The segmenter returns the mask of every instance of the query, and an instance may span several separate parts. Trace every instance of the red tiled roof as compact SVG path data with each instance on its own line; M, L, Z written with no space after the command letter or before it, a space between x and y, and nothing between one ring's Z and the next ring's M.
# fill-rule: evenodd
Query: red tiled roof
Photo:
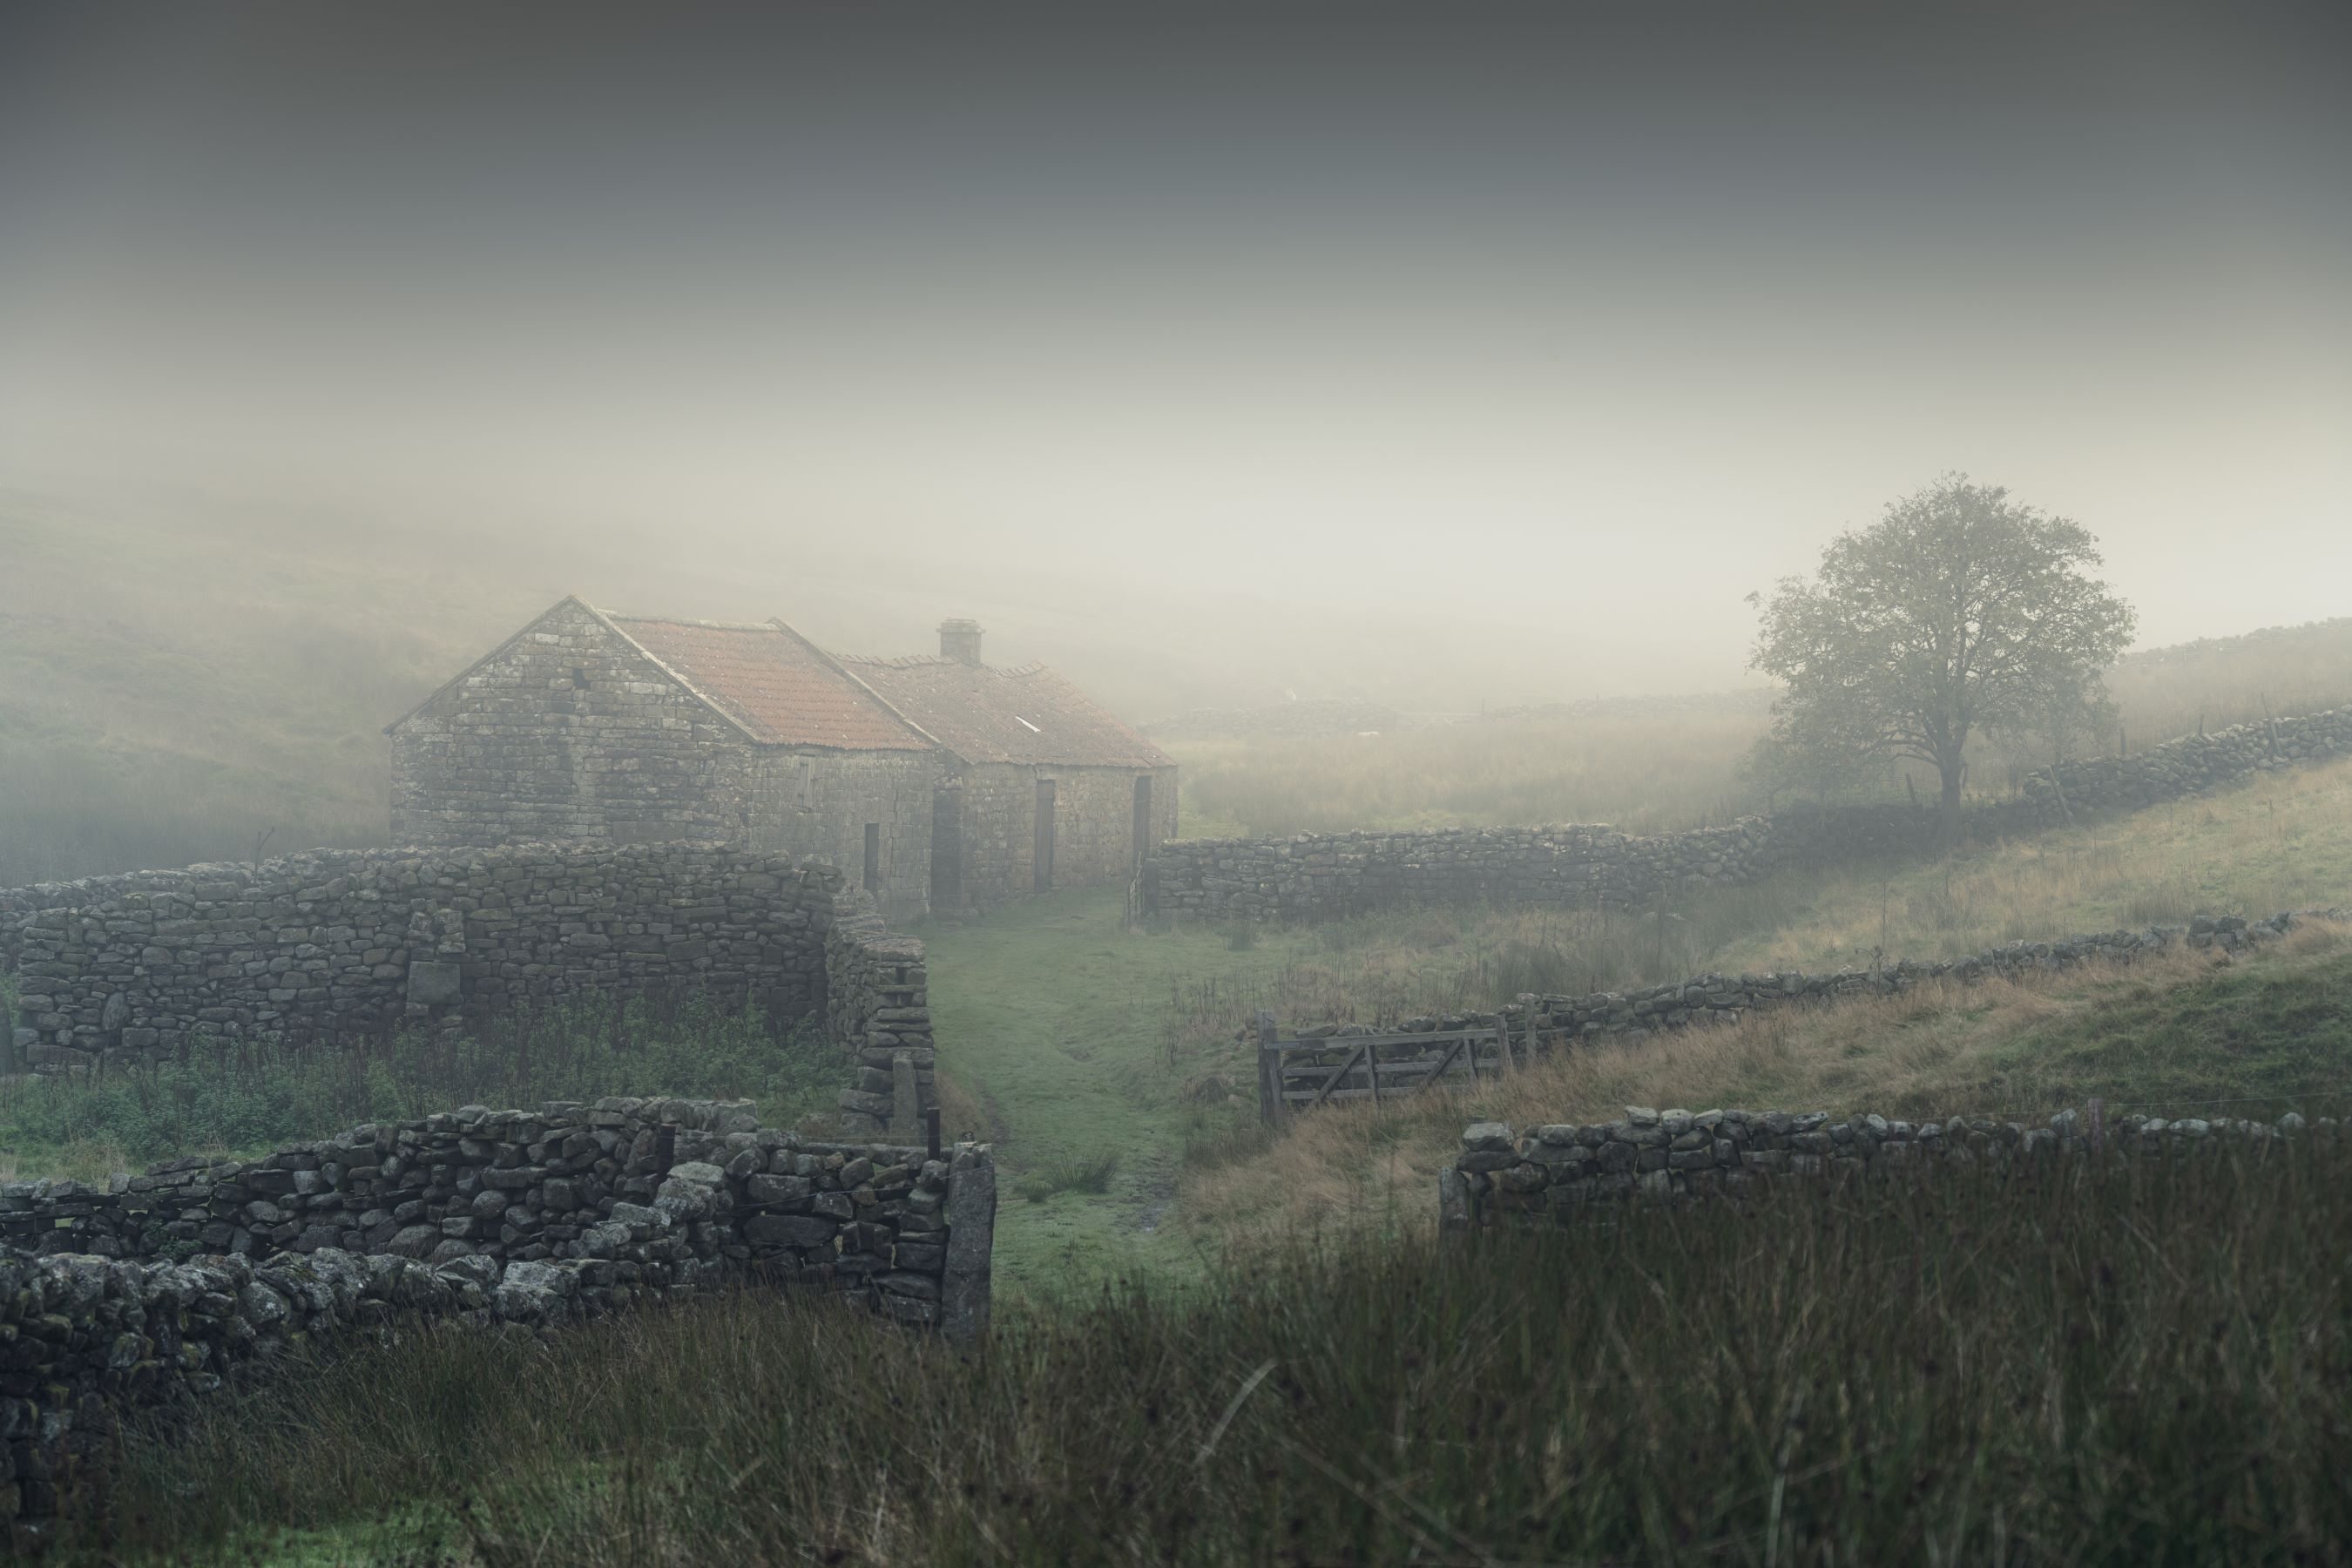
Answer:
M799 636L776 626L731 626L606 615L608 624L688 685L701 698L765 743L822 746L847 750L929 751L932 744Z
M885 658L836 656L841 663L915 724L967 762L1088 765L1144 769L1173 766L1171 759L1050 669L1036 666L1004 669L934 657Z

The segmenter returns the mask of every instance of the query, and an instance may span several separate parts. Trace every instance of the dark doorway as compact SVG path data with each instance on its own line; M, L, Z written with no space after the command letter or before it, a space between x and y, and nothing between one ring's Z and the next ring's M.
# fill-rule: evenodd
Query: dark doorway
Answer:
M1152 847L1152 819L1151 816L1152 779L1146 775L1137 777L1134 782L1133 826L1133 864L1139 868Z
M878 892L881 886L880 862L881 842L881 828L879 824L870 822L865 826L863 870L863 887L869 892Z
M937 784L934 788L929 868L931 907L935 910L953 910L961 903L961 782L950 780Z
M1055 783L1049 779L1037 780L1033 869L1034 889L1041 893L1053 886Z

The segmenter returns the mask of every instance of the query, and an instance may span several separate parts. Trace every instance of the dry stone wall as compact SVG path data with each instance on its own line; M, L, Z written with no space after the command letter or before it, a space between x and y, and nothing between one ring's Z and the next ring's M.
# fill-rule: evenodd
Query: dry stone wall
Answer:
M1720 827L1633 837L1596 826L1356 833L1254 840L1178 840L1149 856L1136 882L1135 901L1141 910L1187 919L1317 921L1412 905L1483 902L1579 909L1641 908L1682 888L1750 881L1784 867L1926 852L1937 846L1938 830L1932 812L1889 805L1824 809L1799 807ZM2133 757L2095 759L2030 775L2017 799L1972 808L1964 817L1967 836L1984 840L2047 829L2082 813L2138 808L2235 782L2258 772L2352 755L2352 707L2170 741Z
M541 846L467 851L316 851L250 866L220 865L94 879L18 890L9 944L18 978L22 1060L36 1069L89 1066L170 1052L199 1035L303 1032L320 1036L559 997L691 988L751 998L781 1020L812 1013L824 997L825 937L840 876L830 868L715 845Z
M412 1122L372 1124L247 1162L170 1161L98 1193L58 1183L10 1184L0 1192L0 1520L52 1512L62 1476L119 1411L206 1394L299 1340L323 1346L415 1314L454 1314L481 1325L553 1326L643 1301L754 1279L841 1293L897 1321L973 1336L988 1323L995 1184L990 1149L815 1143L758 1124L747 1102L609 1100L506 1111L473 1106Z
M2308 1135L2341 1147L2346 1128L2336 1119L2290 1112L2274 1123L2232 1120L2163 1119L2134 1114L2095 1130L2079 1111L2061 1111L2044 1127L1966 1116L1916 1122L1862 1113L1836 1121L1828 1114L1627 1108L1622 1118L1602 1124L1550 1124L1517 1131L1503 1122L1473 1123L1465 1131L1454 1163L1439 1173L1440 1223L1447 1230L1573 1223L1598 1205L1639 1198L1664 1200L1732 1192L1774 1179L1873 1174L2098 1154L2114 1159L2173 1158Z
M1706 975L1632 991L1524 998L1516 1013L1532 1025L1543 1044L1607 1037L1636 1040L1654 1033L1700 1025L1731 1023L1756 1009L1822 1003L1854 995L1894 994L1930 981L1969 983L2100 963L2124 963L2179 945L2231 951L2273 940L2306 919L2344 920L2342 910L2288 911L2257 921L2238 915L2199 916L2188 923L2079 935L2055 942L2007 943L1951 962L1907 959L1869 969Z
M1500 1026L1509 1034L1515 1059L1606 1041L1636 1042L1656 1033L1735 1023L1757 1010L1822 1005L1850 997L1895 994L1932 981L1969 984L2093 963L2124 963L2178 946L2234 952L2274 940L2307 920L2345 921L2347 910L2288 911L2259 921L2234 915L2197 917L2188 923L2080 935L2051 942L2013 942L1953 961L1906 960L1862 970L1703 975L1632 991L1559 995L1528 994L1496 1011L1420 1016L1390 1026L1324 1023L1295 1025L1287 1037L1306 1041L1329 1040L1329 1048L1285 1054L1286 1073L1341 1067L1363 1036L1381 1035L1395 1041L1374 1048L1381 1062L1434 1061L1448 1048L1435 1042L1424 1047L1393 1037ZM1478 1071L1501 1062L1489 1048L1477 1054ZM1467 1077L1471 1064L1457 1056L1451 1075Z
M870 900L855 891L844 893L827 936L827 1027L834 1037L856 1053L860 1070L857 1085L841 1096L840 1112L856 1126L880 1131L900 1117L927 1113L938 1106L934 1077L936 1053L929 1008L926 952L921 941L889 931ZM902 1062L911 1077L917 1097L912 1107L899 1107L897 1078Z

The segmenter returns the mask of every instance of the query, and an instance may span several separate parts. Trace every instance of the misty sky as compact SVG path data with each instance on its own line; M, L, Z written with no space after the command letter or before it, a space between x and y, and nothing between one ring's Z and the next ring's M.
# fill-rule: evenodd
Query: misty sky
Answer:
M0 11L0 468L47 486L155 477L522 529L656 527L680 551L742 550L762 564L728 590L824 628L824 584L907 572L928 586L905 620L928 625L958 579L1020 580L1115 607L1123 595L1318 615L1402 608L1417 636L1470 620L1501 657L1574 663L1585 691L1735 684L1754 625L1741 599L1943 469L1961 468L2093 527L2150 644L2352 610L2352 5L1425 7L1416 18L1360 8L1028 8L74 5Z

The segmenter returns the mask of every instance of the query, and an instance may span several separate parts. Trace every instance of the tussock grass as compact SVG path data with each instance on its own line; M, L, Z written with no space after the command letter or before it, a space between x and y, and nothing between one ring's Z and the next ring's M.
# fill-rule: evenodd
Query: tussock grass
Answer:
M1832 873L1776 879L1773 899L1748 904L1760 918L1746 935L1725 942L1713 964L1727 971L1859 965L1881 947L1892 956L1955 957L2004 942L2053 940L2090 931L2182 922L2196 912L2242 912L2261 916L2285 910L2352 905L2352 760L2260 776L2234 789L1961 854L1937 864L1844 868Z
M460 1331L425 1332L213 1407L176 1440L145 1430L127 1441L106 1508L117 1562L171 1561L366 1540L368 1560L582 1565L703 1563L1485 1563L1721 1560L1737 1563L2328 1561L2352 1535L2351 1308L2343 1258L2319 1239L2352 1229L2344 1150L2303 1146L2095 1174L2084 1166L1827 1186L1786 1182L1743 1201L1628 1212L1607 1226L1347 1249L1293 1243L1196 1296L1131 1287L1009 1315L982 1351L909 1338L822 1302L746 1293L569 1331L550 1346Z
M1966 985L1934 982L1895 995L1759 1012L1735 1024L1574 1049L1498 1081L1402 1098L1377 1110L1360 1101L1295 1117L1278 1135L1223 1147L1203 1141L1208 1157L1187 1173L1180 1212L1204 1244L1228 1256L1252 1256L1302 1234L1418 1233L1434 1225L1433 1185L1468 1121L1491 1119L1517 1125L1614 1120L1626 1105L1874 1111L1893 1117L1987 1113L2028 1120L2102 1096L2115 1111L2273 1117L2290 1109L2352 1114L2352 927L2312 922L2268 951L2222 963L2210 952L2183 950L2130 965L2048 973Z
M856 1075L851 1058L815 1029L782 1030L757 1009L725 1007L699 995L672 1006L639 998L623 1006L578 1005L499 1020L480 1033L452 1037L409 1032L322 1042L214 1041L193 1046L184 1056L102 1076L0 1079L0 1162L15 1173L97 1181L110 1173L192 1152L247 1154L291 1141L318 1139L370 1121L413 1119L472 1102L503 1107L629 1094L752 1099L771 1124L822 1123Z

